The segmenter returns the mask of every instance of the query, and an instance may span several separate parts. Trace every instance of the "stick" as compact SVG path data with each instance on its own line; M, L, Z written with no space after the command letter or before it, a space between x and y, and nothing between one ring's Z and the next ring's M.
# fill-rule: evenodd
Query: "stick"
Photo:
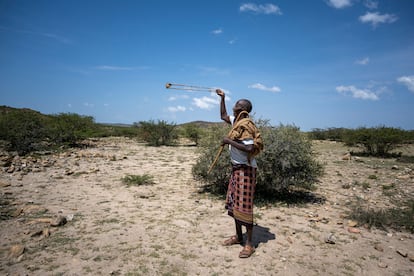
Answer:
M167 89L185 90L190 91L199 91L210 92L214 92L216 88L198 86L188 85L183 84L179 84L167 83L166 86ZM178 86L179 87L174 87L174 86Z
M209 174L212 170L213 168L216 164L224 148L224 145L221 145L218 152L217 153L215 158L212 164L211 164L209 169L207 173Z

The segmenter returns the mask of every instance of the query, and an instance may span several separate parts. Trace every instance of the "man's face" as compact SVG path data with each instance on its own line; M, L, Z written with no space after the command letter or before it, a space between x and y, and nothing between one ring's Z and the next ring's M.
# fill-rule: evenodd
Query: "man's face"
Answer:
M244 107L240 101L236 102L236 103L233 108L233 114L236 118L240 112L244 110L243 107Z

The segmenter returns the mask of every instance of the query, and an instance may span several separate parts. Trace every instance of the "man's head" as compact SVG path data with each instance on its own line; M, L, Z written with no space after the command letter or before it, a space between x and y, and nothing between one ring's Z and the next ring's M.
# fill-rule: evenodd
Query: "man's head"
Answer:
M239 100L238 100L233 108L233 113L235 117L237 117L239 113L243 111L248 111L246 112L250 113L252 109L252 105L250 101L246 99L241 99Z

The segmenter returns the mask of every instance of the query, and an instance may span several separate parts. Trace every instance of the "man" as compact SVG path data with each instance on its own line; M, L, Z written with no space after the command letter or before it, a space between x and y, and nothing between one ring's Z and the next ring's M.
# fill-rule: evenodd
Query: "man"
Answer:
M247 237L245 245L239 255L240 258L248 258L254 253L255 249L252 243L253 227L253 200L256 183L256 172L257 166L256 161L251 155L254 150L254 133L247 128L241 128L237 126L243 121L249 121L252 123L250 119L244 120L243 119L248 118L253 106L250 101L246 99L242 99L237 101L233 108L234 119L227 114L225 102L225 93L221 90L217 88L216 92L221 98L220 109L221 119L234 126L228 137L223 138L222 144L229 144L232 167L232 172L228 187L226 198L226 207L228 214L235 219L236 234L223 242L223 246L228 246L243 243L242 225L246 227L247 233ZM236 136L231 134L236 132Z

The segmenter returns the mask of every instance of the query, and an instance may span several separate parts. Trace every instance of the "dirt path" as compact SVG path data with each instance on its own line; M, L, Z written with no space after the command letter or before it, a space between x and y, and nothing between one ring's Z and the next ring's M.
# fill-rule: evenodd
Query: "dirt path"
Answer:
M326 172L315 195L322 200L293 207L282 205L255 209L254 241L257 246L255 255L248 259L238 259L241 246L223 247L220 242L234 232L233 220L225 213L223 201L198 193L198 184L192 179L191 169L196 157L194 147L147 147L125 138L109 138L94 142L96 147L79 150L53 157L45 156L35 162L40 165L29 173L3 171L0 176L2 218L0 222L1 244L0 274L7 275L376 275L414 275L414 245L413 234L392 231L370 230L358 225L353 227L345 216L351 202L358 198L377 206L390 206L389 198L383 195L383 185L393 184L396 190L404 188L404 193L413 196L414 176L412 165L401 165L397 170L391 160L365 159L361 162L340 160L345 150L340 144L327 142L315 144L319 160L326 162ZM137 175L149 174L154 177L154 185L128 187L119 180L128 174ZM68 221L53 228L50 222L60 216Z

